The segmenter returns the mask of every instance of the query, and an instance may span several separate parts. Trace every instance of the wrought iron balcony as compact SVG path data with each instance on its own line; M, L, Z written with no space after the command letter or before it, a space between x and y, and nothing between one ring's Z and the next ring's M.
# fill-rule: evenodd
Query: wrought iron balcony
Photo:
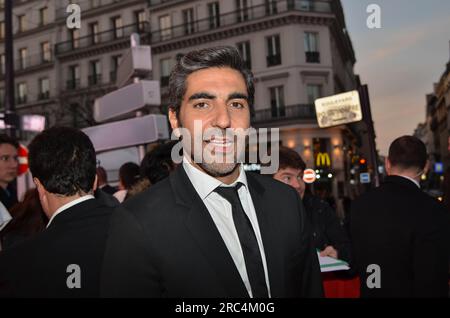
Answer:
M313 104L298 104L284 107L276 108L269 108L255 111L254 115L251 120L253 124L259 124L280 123L284 121L301 120L316 120L316 114L315 109Z
M232 12L221 14L216 17L209 17L191 22L188 28L185 23L164 29L156 30L151 33L151 44L174 39L180 38L192 33L209 31L213 28L219 28L229 26L233 26L240 23L244 23L262 18L286 13L287 12L303 12L332 13L331 3L329 1L295 0L279 0L274 2L270 2L266 4L248 7ZM150 5L154 5L177 0L150 0Z

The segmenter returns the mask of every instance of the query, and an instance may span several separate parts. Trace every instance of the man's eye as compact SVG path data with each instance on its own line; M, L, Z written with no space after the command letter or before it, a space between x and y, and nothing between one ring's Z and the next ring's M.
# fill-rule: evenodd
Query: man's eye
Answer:
M291 178L289 177L284 177L284 182L289 183Z
M194 108L201 108L199 109L204 108L205 108L209 105L203 102L202 103L198 103L194 105Z
M240 109L244 108L244 105L241 103L237 102L233 102L232 104L231 102L231 106L234 108L236 108Z

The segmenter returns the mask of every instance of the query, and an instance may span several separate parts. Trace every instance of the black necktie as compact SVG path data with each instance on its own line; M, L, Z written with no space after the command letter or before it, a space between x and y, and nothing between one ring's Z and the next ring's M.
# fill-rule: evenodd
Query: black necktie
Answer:
M263 265L261 255L255 233L252 227L251 223L242 206L238 194L238 190L243 184L239 183L234 187L219 187L214 190L231 204L233 220L238 234L244 257L248 277L251 287L252 293L254 298L267 298L268 294Z

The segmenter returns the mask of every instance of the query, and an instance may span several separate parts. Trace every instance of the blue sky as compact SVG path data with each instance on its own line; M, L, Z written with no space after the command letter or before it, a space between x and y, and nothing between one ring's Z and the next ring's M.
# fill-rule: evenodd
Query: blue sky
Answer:
M425 95L433 91L433 83L438 81L450 59L450 0L341 0L344 8L348 31L352 40L356 54L357 62L355 66L355 72L361 76L361 81L368 84L371 100L373 117L377 136L377 145L382 154L386 154L391 141L399 136L413 133L419 122L425 121ZM369 4L378 4L381 8L381 29L368 29L366 22L369 15L366 10Z

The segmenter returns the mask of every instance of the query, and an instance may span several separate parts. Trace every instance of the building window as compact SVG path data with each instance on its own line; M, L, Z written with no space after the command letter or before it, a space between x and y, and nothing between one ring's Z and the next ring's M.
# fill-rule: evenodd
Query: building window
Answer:
M161 87L163 87L168 86L171 69L171 58L161 59L160 63L161 79L160 78L161 83Z
M146 14L145 10L135 11L135 19L137 27L138 32L144 32L145 30L145 24L147 19L146 18Z
M20 69L24 69L28 66L27 63L27 57L28 53L27 48L21 48L23 49L19 49L19 65Z
M41 59L43 63L50 62L52 57L51 55L51 51L50 44L49 42L45 42L41 43Z
M170 39L172 36L172 28L171 19L170 15L165 15L160 17L159 18L159 26L161 34L161 39L164 40Z
M194 31L194 11L191 7L190 9L184 10L183 11L183 20L184 30L184 34L192 34Z
M276 0L265 0L265 5L266 15L273 15L278 13L277 2Z
M272 117L284 117L285 115L284 91L284 90L283 86L275 86L277 87L273 87L269 88L270 93L270 97L271 107Z
M18 20L18 32L22 32L26 31L27 26L26 23L25 15L19 15L17 16Z
M48 24L48 8L46 7L44 7L39 10L39 25L42 26Z
M111 61L112 61L111 68L112 70L110 74L110 81L113 82L111 83L116 82L117 76L117 72L122 56L120 55L114 55L116 56L112 56Z
M209 20L209 24L210 28L216 28L220 26L220 11L219 2L208 3Z
M17 103L19 104L23 104L27 102L27 87L26 83L18 83L17 86Z
M0 24L0 39L4 39L5 37L5 25L4 21L1 21Z
M237 15L237 22L241 22L246 21L249 19L249 14L248 1L246 0L234 0L236 1Z
M122 18L119 15L118 17L114 17L111 19L113 28L113 32L114 36L115 39L123 37L124 34Z
M95 23L90 23L89 26L91 40L91 44L97 44L99 41L99 26L97 22L93 22Z
M322 85L318 84L308 84L307 87L307 93L308 103L310 104L314 104L315 100L322 97Z
M39 100L44 100L49 98L50 96L50 83L48 78L43 78L39 79Z
M69 31L71 44L73 49L79 48L80 43L79 42L80 34L79 29L73 29Z
M67 82L67 89L77 89L80 85L80 69L78 65L73 65L69 67L69 79Z
M278 65L282 64L281 63L281 56L280 39L279 35L274 35L266 38L267 48L267 65L268 67Z
M246 42L241 42L237 44L238 52L239 50L240 55L244 62L246 67L250 70L252 67L251 60L251 56L250 41L244 41Z
M5 54L0 54L0 74L3 75L5 74Z
M96 85L101 84L101 65L99 60L95 60L90 62L90 75L88 79L89 86L90 85Z
M307 63L320 63L320 55L318 47L318 34L313 32L305 32L304 37L305 54Z

